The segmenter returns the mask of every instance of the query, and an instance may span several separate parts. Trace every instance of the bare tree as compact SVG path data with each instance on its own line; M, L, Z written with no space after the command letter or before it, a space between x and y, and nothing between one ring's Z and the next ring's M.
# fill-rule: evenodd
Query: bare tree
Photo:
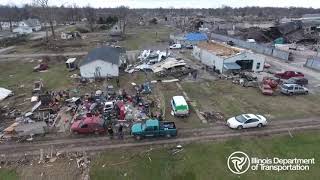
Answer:
M125 35L126 26L127 24L127 20L129 12L129 8L125 6L121 6L116 8L117 14L118 18L119 16L119 21L120 29L122 30L122 34Z
M94 26L96 22L96 10L88 5L88 6L83 9L84 11L85 18L87 19L88 24L91 31L94 31Z
M9 23L10 30L12 33L13 27L13 23L14 21L18 21L20 18L20 12L18 7L14 6L3 6L2 8L1 6L0 13L0 18L1 16L0 21L10 22ZM0 25L0 30L2 30L2 25Z
M53 8L49 6L49 0L33 0L34 5L41 8L40 10L40 14L44 21L45 21L45 26L48 23L50 26L50 30L51 28L52 35L54 39L56 38L53 24L54 22L54 10ZM48 31L46 26L46 37L48 41Z

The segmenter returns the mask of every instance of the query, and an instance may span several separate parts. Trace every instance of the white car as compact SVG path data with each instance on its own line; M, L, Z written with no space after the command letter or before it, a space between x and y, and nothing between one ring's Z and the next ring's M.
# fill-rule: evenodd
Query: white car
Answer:
M249 114L244 114L233 117L227 120L227 124L230 128L235 129L241 129L246 128L259 127L259 128L263 126L267 125L267 121L265 117L261 115Z
M180 44L174 44L168 47L171 49L181 49L182 47L182 45Z

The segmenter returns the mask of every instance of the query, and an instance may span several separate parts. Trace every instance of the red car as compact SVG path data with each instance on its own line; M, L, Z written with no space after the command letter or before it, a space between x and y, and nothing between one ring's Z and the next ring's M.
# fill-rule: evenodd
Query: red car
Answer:
M275 77L282 79L289 79L293 77L304 77L304 74L300 72L292 71L286 71L282 73L277 73L276 72Z
M264 84L260 85L260 88L263 95L267 95L272 96L274 94L274 90L271 88L269 84Z
M92 117L87 117L81 120L75 121L71 126L71 132L75 134L91 134L89 133L101 134L106 132L106 130L104 126L104 121L98 117L96 116L90 116Z

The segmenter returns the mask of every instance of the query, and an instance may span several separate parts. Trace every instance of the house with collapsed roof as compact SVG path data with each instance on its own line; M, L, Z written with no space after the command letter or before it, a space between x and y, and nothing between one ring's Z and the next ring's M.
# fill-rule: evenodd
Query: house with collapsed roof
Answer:
M119 68L126 60L125 55L126 57L126 53L124 49L107 46L102 46L91 50L79 64L81 77L88 78L100 78L115 77L119 76Z
M207 66L211 68L215 71L219 73L226 73L234 71L247 70L256 72L263 71L265 61L265 57L256 54L246 50L230 46L212 41L208 42L203 42L194 47L193 52L193 56Z

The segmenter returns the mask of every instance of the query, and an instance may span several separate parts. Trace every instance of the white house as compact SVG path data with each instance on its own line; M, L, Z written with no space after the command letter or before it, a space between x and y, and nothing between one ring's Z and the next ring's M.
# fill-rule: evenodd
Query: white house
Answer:
M236 70L250 70L256 72L263 71L265 61L264 57L248 51L238 48L214 42L203 42L194 47L193 52L193 56L207 66L212 68L220 73L225 73Z
M32 28L28 27L18 27L16 29L15 27L12 31L15 33L20 34L29 34L33 32Z
M117 48L106 46L101 46L103 47L96 48L89 52L87 56L80 63L80 73L82 77L87 78L96 78L117 77L119 74L119 67L124 60L125 56L125 50L121 48Z
M34 31L40 31L41 29L41 24L39 20L38 19L34 19L30 18L29 19L21 21L20 23L19 21L19 27L31 28L33 32Z

